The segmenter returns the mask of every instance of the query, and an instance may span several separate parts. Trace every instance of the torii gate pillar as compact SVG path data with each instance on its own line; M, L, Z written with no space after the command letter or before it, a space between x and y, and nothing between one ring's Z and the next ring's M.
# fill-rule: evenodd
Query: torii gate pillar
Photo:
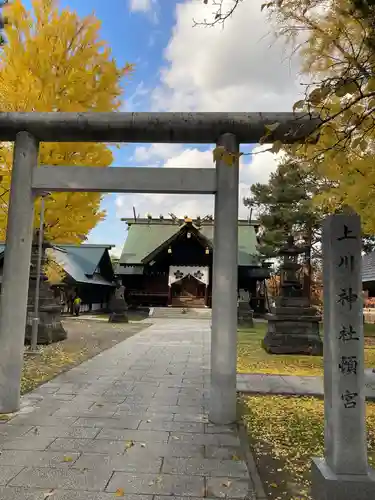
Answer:
M214 229L213 275L212 302L211 359L211 388L209 412L209 420L216 424L222 425L236 422L236 373L237 351L237 291L238 269L238 215L239 163L238 156L230 167L221 158L216 165L216 183ZM234 134L227 133L222 135L217 142L217 146L224 146L227 152L239 153L239 145Z

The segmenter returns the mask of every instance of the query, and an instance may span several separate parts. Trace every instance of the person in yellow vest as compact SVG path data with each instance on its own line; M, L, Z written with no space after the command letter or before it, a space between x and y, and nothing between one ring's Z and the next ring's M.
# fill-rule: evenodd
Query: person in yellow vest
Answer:
M73 307L75 316L79 316L80 312L81 299L77 294L73 302Z

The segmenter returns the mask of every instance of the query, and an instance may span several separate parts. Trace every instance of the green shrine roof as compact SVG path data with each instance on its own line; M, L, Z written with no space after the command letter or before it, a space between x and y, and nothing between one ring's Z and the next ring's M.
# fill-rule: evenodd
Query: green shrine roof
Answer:
M78 283L112 286L114 284L100 276L97 272L99 264L105 252L113 247L109 245L92 245L88 244L76 245L63 245L57 244L49 250L56 261L64 270L71 277Z
M180 221L180 225L171 219L137 219L136 223L133 219L123 219L128 225L128 235L124 245L119 264L132 266L137 265L143 265L145 258L166 241L181 231L184 226L184 222ZM260 266L257 249L256 228L260 225L255 223L250 223L245 220L238 221L238 266ZM201 222L200 228L196 221L192 221L195 228L214 246L214 231L213 220Z
M98 267L105 252L111 249L113 245L103 245L85 244L79 245L65 244L55 244L53 247L47 250L54 259L63 269L65 273L78 283L111 286L115 285L103 277L98 273ZM0 259L3 259L6 245L0 242Z

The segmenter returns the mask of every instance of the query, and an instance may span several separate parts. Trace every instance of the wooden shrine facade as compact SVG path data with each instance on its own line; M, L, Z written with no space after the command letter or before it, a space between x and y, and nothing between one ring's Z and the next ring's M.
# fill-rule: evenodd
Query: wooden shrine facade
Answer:
M128 224L128 235L116 272L124 284L129 305L138 306L167 306L188 308L211 307L212 301L212 270L214 246L213 238L214 230L214 222L211 217L193 220L189 218L181 219L174 218L166 219L161 217L157 219L122 219ZM238 256L238 287L249 291L251 298L251 305L256 312L263 313L266 303L264 280L269 277L268 267L262 266L256 251L258 225L241 219L238 224L239 251Z

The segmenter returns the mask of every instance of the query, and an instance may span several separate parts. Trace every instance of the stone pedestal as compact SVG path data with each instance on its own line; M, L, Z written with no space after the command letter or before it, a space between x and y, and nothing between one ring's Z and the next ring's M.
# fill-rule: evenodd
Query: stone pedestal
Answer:
M335 474L323 458L313 458L311 472L312 485L311 492L313 500L374 500L375 496L375 472L370 468L366 474Z
M323 355L323 347L319 331L319 323L321 319L310 304L309 297L303 297L302 286L297 276L301 266L298 262L298 255L306 250L294 245L293 238L289 236L287 245L279 251L279 256L283 257L283 262L281 268L281 289L280 296L276 298L275 305L265 317L268 321L267 332L262 344L264 349L270 354L290 354Z
M312 470L312 491L314 500L371 500L375 498L375 472L369 469L367 455L365 409L364 341L362 315L363 311L361 296L362 285L361 278L361 251L362 247L360 218L357 214L329 216L324 222L323 229L324 349L324 399L325 445L324 458L314 458Z
M274 308L265 317L268 321L267 333L263 341L263 347L268 353L277 354L292 354L323 355L323 347L319 331L319 323L321 319L316 313L315 309L309 306L309 299L301 297L278 297Z
M37 344L49 344L67 339L67 334L61 322L61 305L57 301L48 283L47 278L43 270L46 262L45 251L50 245L44 241L43 247L39 294L39 320ZM32 320L34 316L34 310L36 286L36 275L38 252L37 233L34 238L32 248L28 298L27 313L27 321L25 335L25 343L29 344L31 342Z
M125 306L124 300L120 299L113 298L111 302L110 309L111 311L110 316L108 321L111 323L128 323L128 318L126 304Z

